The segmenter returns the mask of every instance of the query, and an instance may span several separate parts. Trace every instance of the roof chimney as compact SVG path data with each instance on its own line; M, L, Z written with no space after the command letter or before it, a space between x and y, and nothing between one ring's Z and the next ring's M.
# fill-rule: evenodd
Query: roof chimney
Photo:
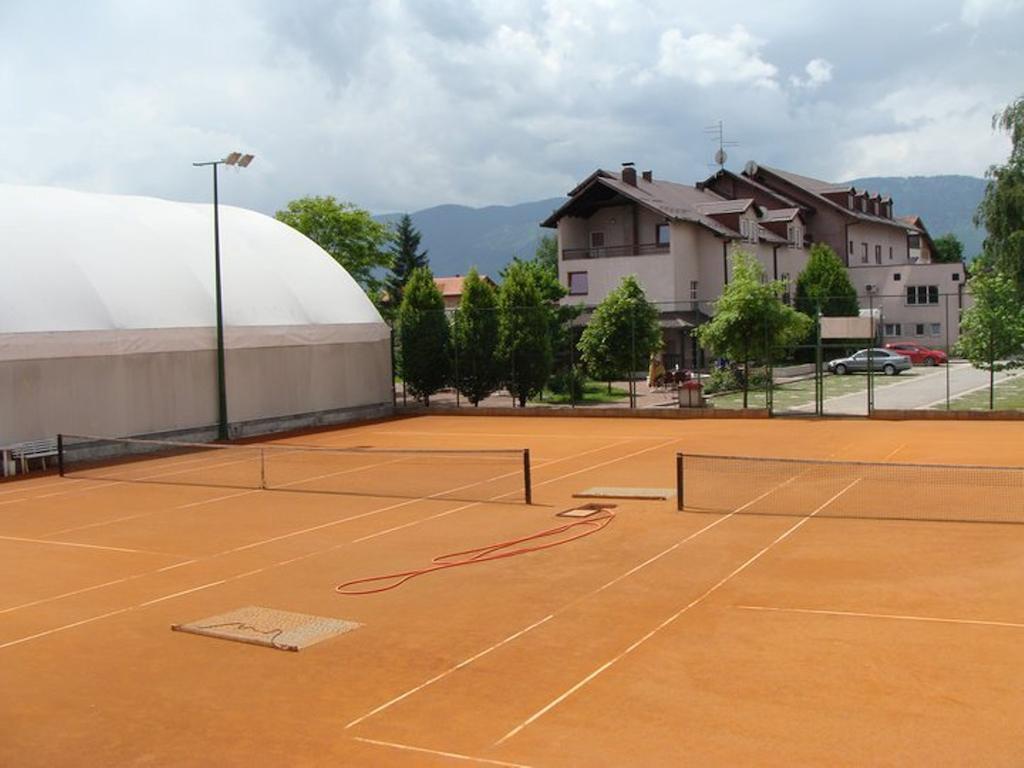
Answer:
M632 162L622 163L621 178L623 182L635 187L637 186L637 179L636 170Z
M646 182L653 182L652 174L652 170L647 170L642 172L642 179Z

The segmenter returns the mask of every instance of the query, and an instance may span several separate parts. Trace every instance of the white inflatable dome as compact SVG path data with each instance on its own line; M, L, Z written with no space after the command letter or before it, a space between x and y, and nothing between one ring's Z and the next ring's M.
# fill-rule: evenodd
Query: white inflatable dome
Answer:
M215 324L212 204L188 204L143 197L85 193L56 188L0 185L0 333L209 327ZM355 281L325 251L300 233L268 216L223 204L219 209L225 323L236 326L284 326L382 322L379 314Z
M85 193L53 188L0 185L0 446L65 433L104 435L189 434L204 440L217 420L216 314L212 204L185 204L149 198ZM391 404L390 330L356 282L325 251L303 235L268 216L235 207L220 206L220 223L228 411L233 436L382 415Z

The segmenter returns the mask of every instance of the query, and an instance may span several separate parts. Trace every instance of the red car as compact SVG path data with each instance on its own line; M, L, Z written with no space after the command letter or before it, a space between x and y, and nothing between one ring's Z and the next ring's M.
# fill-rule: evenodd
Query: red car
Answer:
M885 343L885 348L904 356L909 357L914 365L918 365L933 366L939 364L945 364L949 361L947 355L944 351L928 348L918 344L906 342Z

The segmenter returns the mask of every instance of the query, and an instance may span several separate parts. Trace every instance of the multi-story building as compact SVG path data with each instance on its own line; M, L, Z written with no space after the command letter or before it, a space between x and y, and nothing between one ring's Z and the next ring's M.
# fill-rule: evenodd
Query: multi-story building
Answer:
M617 173L598 169L569 193L569 199L542 224L558 230L560 279L570 291L566 301L595 307L627 274L634 274L660 310L667 357L692 367L700 354L691 331L713 314L713 304L729 281L729 255L738 248L755 255L771 279L784 280L790 287L783 299L789 300L813 242L828 243L845 262L864 309L880 310L886 340L916 340L938 344L956 340L965 277L963 264L933 264L934 245L920 218L894 218L891 198L749 163L741 175L723 169L693 186L655 179L649 170L639 175L630 164Z

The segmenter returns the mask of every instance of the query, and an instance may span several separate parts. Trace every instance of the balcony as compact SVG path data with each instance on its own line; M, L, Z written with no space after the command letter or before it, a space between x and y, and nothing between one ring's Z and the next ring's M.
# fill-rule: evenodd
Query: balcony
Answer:
M642 243L613 246L604 246L588 248L567 248L562 250L562 259L566 261L588 259L638 256L669 253L669 243Z

